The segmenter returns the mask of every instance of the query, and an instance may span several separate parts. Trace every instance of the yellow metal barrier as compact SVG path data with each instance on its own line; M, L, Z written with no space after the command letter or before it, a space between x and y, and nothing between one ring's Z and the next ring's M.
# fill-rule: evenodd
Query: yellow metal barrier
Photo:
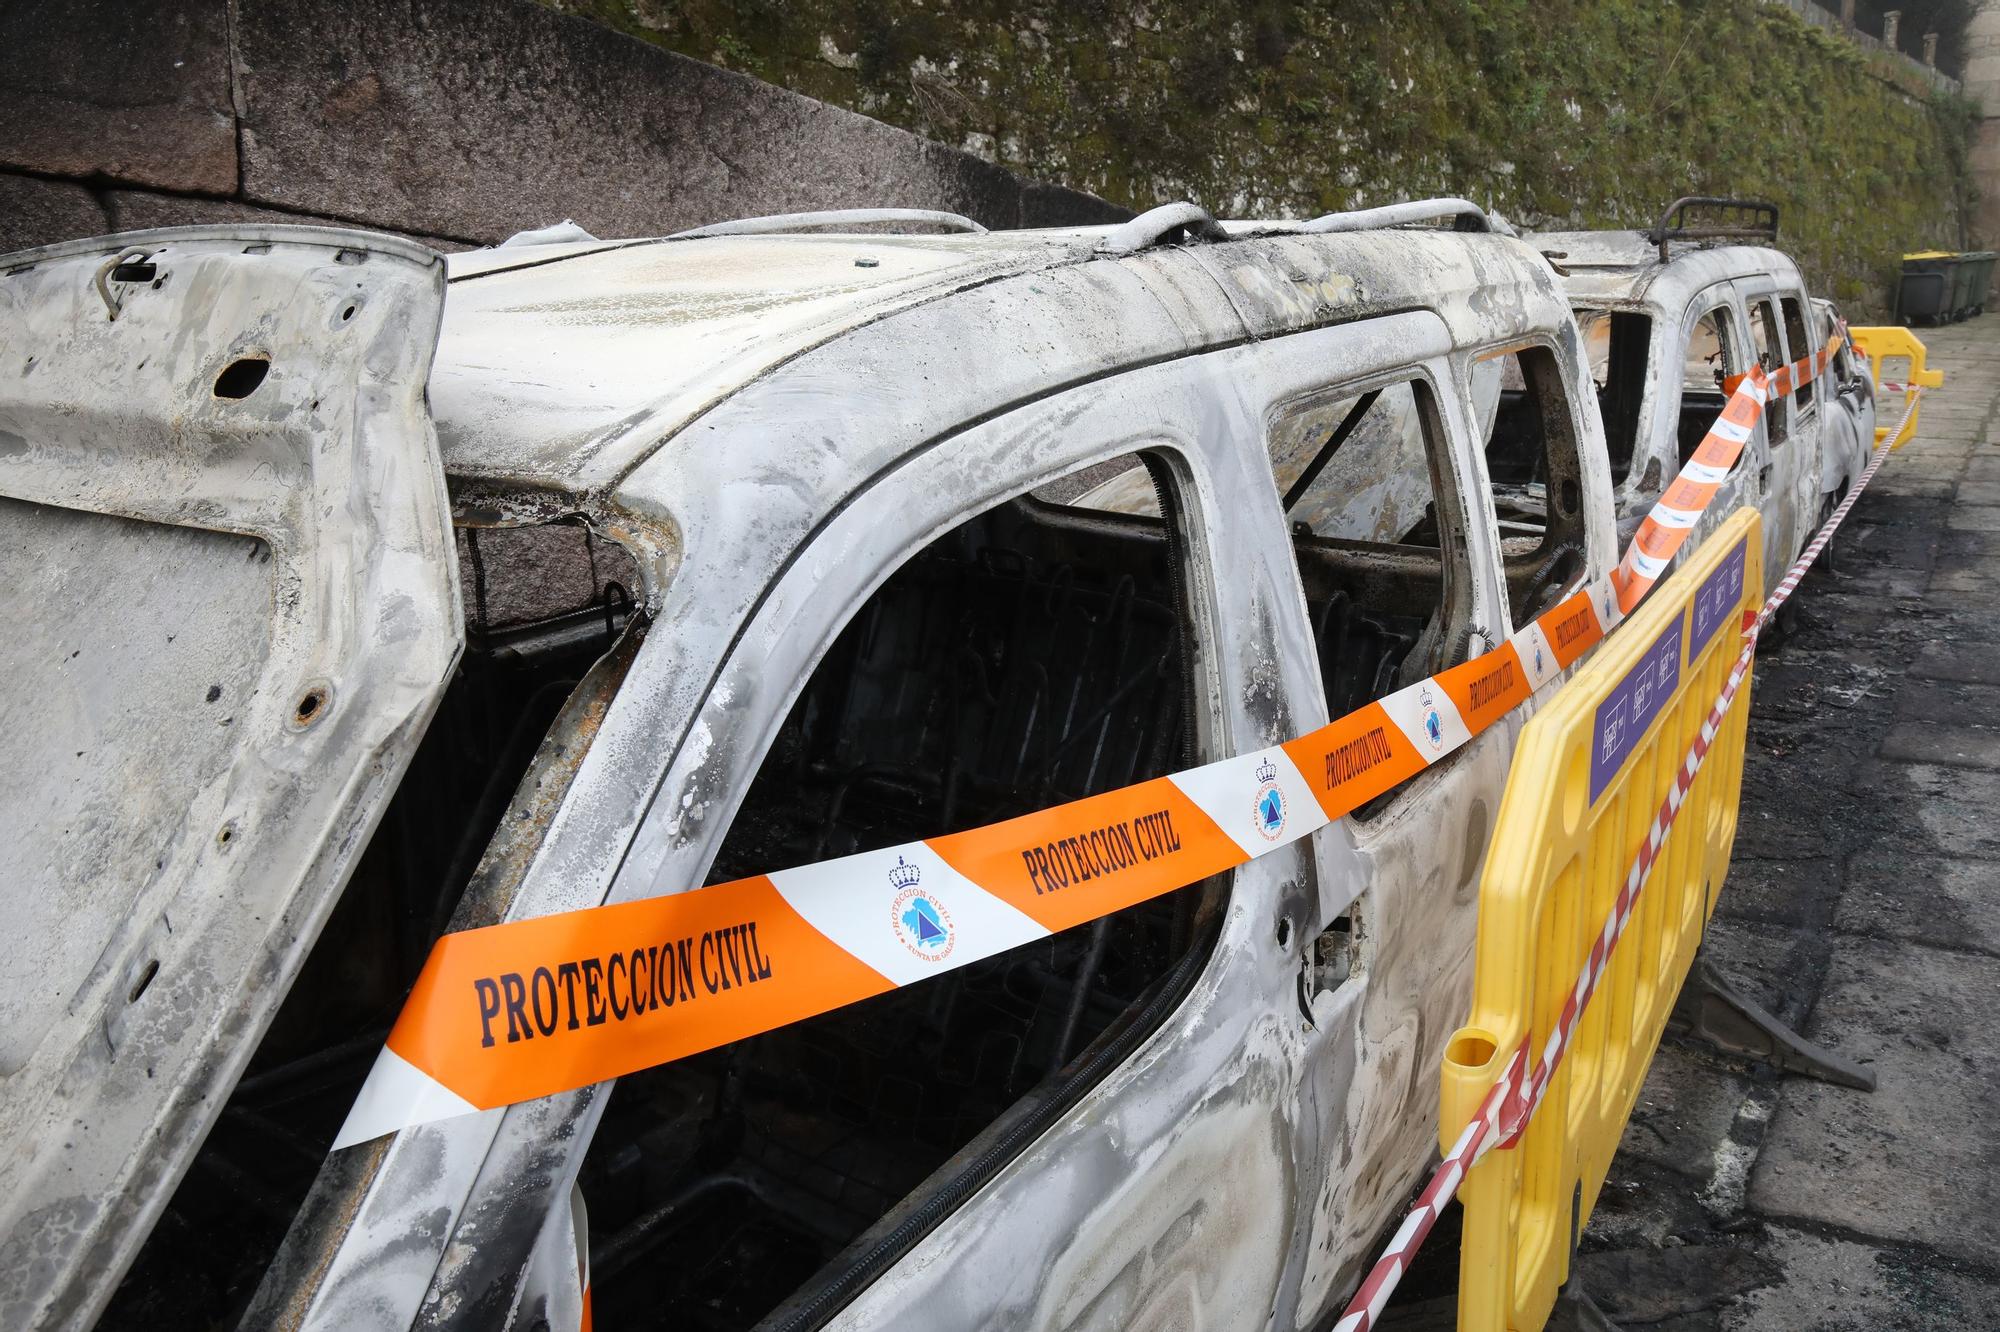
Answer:
M1481 883L1474 995L1470 1020L1451 1040L1443 1070L1441 1129L1455 1136L1524 1038L1538 1059L1656 815L1741 650L1742 614L1760 606L1763 568L1758 514L1740 508L1597 649L1596 656L1523 728ZM1746 679L1660 849L1644 892L1540 1105L1521 1137L1490 1152L1465 1177L1459 1332L1524 1332L1544 1326L1568 1269L1572 1239L1591 1211L1727 870L1737 820L1749 687Z
M1878 446L1893 427L1893 422L1914 399L1918 388L1940 388L1944 381L1942 372L1925 368L1926 346L1909 329L1893 326L1850 327L1848 331L1853 343L1866 353L1874 384L1878 423L1874 440ZM1920 407L1909 410L1907 421L1892 446L1899 449L1915 435ZM1882 386L1884 382L1903 385L1899 397L1885 403Z

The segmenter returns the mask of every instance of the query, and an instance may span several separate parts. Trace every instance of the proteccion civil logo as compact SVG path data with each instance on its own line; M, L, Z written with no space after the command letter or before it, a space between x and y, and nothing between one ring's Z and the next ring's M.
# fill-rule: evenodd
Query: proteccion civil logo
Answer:
M1435 699L1427 684L1419 688L1419 703L1423 710L1422 723L1425 736L1433 752L1441 752L1444 747L1444 739L1441 715L1436 706Z
M913 955L927 962L942 961L952 953L956 940L955 928L949 914L933 895L921 888L921 867L908 863L899 855L897 866L889 871L890 884L898 890L891 907L892 925L899 939Z
M1272 762L1267 758L1253 772L1260 785L1253 806L1253 822L1259 834L1269 841L1277 841L1283 832L1287 817L1283 793L1276 781L1277 770Z

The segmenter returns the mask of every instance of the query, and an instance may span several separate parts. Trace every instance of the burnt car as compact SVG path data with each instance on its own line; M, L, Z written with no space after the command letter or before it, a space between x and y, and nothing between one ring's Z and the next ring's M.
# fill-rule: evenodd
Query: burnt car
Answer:
M1346 1296L1436 1151L1438 1059L1469 1002L1478 875L1524 709L1351 816L1235 870L919 983L608 1084L405 1128L329 1151L431 946L444 931L671 893L985 823L1285 740L1476 654L1616 564L1613 482L1585 345L1549 264L1464 202L1439 201L1302 222L1221 223L1179 204L1113 228L992 233L950 218L759 219L677 238L606 242L568 233L449 258L381 235L265 226L167 230L57 245L0 259L0 549L14 633L5 639L8 1062L0 1175L0 1323L17 1328L166 1325L365 1329L574 1327L587 1294L600 1324L737 1328L1310 1326Z
M1826 345L1834 328L1808 294L1795 262L1776 248L1778 209L1742 199L1678 199L1651 229L1536 233L1528 239L1563 271L1566 290L1588 345L1609 450L1621 538L1628 540L1698 445L1726 403L1725 386L1758 365L1770 371L1813 355ZM1843 348L1827 372L1767 405L1739 464L1695 529L1690 550L1738 505L1749 504L1763 513L1766 590L1774 587L1865 464L1868 450L1853 449L1854 428L1864 415L1862 439L1873 439L1873 393L1857 388L1853 357Z

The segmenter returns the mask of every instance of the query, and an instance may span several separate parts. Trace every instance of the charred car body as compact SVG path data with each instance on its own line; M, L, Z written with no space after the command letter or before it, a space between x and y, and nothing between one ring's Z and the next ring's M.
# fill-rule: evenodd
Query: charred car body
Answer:
M1477 881L1520 715L1349 818L1225 875L917 985L623 1080L325 1151L428 948L441 931L670 892L1007 817L1293 736L1485 649L1617 560L1611 481L1584 345L1547 263L1450 201L1298 224L1218 224L1183 204L1111 229L997 234L732 234L637 242L563 240L452 257L364 234L264 227L143 233L16 254L1 265L0 491L16 638L6 646L11 933L0 1322L29 1328L161 1320L338 1329L573 1325L573 1296L546 1276L586 1250L596 1315L610 1326L661 1314L696 1328L1309 1326L1345 1295L1435 1150L1437 1059L1468 1002Z
M1742 240L1776 241L1778 211L1770 205L1719 199L1678 200L1651 230L1537 233L1529 240L1563 271L1566 290L1589 347L1614 480L1620 537L1627 541L1687 460L1727 401L1723 386L1756 365L1771 369L1805 358L1825 345L1833 331L1819 302L1809 300L1796 263L1776 249ZM1762 512L1767 590L1774 586L1863 467L1873 442L1873 390L1844 347L1827 373L1768 405L1739 464L1696 527L1690 550L1738 505L1750 504ZM1701 224L1699 212L1721 209L1723 221Z

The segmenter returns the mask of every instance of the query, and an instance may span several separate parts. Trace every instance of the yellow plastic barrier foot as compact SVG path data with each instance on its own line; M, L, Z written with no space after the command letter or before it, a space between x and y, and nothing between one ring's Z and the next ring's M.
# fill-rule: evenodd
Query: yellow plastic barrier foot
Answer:
M1872 1092L1878 1087L1875 1073L1808 1040L1735 987L1698 951L1669 1018L1668 1029L1680 1034L1689 1035L1727 1053L1751 1058L1781 1071L1806 1076L1842 1086Z

